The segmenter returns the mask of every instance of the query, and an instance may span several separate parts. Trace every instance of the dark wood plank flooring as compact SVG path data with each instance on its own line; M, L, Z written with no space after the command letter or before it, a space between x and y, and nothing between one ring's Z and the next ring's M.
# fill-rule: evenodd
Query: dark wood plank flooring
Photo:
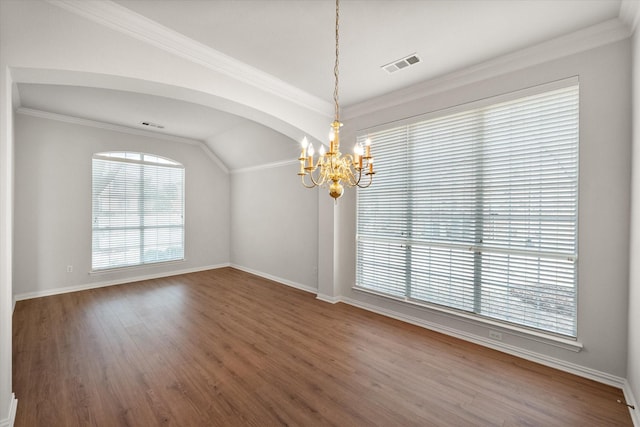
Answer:
M13 386L19 401L16 426L326 426L632 426L627 408L615 401L623 397L620 390L342 304L332 305L315 300L315 296L230 268L215 270L17 302L14 315Z

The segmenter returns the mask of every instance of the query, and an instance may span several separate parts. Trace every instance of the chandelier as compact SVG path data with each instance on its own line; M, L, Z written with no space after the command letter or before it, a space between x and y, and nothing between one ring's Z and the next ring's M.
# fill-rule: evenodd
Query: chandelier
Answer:
M368 138L363 145L357 143L354 148L354 155L348 154L343 156L340 152L340 145L339 132L342 125L339 120L339 100L338 96L339 74L339 0L336 0L335 42L335 59L334 72L335 82L333 95L335 110L335 114L329 138L329 148L327 152L324 145L320 146L317 160L314 159L315 150L305 136L301 144L302 148L299 159L300 167L298 174L301 178L302 183L306 188L323 187L328 187L330 196L336 200L342 196L344 190L343 183L350 187L356 186L362 188L370 187L374 175L373 164L374 160L371 154L371 142Z

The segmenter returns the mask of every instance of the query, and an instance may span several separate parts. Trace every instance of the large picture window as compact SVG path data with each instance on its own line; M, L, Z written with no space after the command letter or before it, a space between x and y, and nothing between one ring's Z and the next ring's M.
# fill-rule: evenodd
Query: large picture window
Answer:
M110 152L94 154L92 164L93 213L92 242L92 270L99 270L184 259L184 167L178 163L158 156L139 153Z
M375 144L377 177L375 184L357 194L357 250L356 287L413 302L439 305L483 317L576 338L577 279L578 113L578 88L576 84L501 102L485 102L484 106L437 117L417 120L367 134Z

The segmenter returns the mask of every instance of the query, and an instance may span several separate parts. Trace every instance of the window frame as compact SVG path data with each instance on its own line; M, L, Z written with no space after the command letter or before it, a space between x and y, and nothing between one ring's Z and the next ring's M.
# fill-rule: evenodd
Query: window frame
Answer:
M563 347L567 346L573 350L581 348L581 344L577 342L578 336L579 316L578 309L579 303L578 298L579 266L578 262L579 220L578 210L579 206L578 190L579 184L579 109L580 97L578 88L577 104L578 108L576 153L575 164L576 175L575 182L575 254L571 260L574 264L574 289L575 313L573 318L574 326L574 334L570 335L502 320L449 306L437 304L419 299L410 298L411 292L407 290L403 296L394 295L364 286L358 284L359 243L360 219L358 213L360 209L360 188L356 200L356 281L353 286L354 290L377 295L385 298L431 309L454 316L458 319L471 320L510 330L528 337L536 337L559 342ZM377 132L382 132L434 119L442 118L527 97L579 85L579 78L572 77L500 95L404 119L379 125L359 131L357 135L359 140ZM410 280L405 278L404 282L407 288L410 287ZM408 270L412 268L410 262L405 266ZM378 180L384 179L383 175L379 173ZM406 148L407 153L413 149Z
M122 150L104 152L97 152L92 155L91 178L92 185L91 208L91 265L90 274L98 274L127 269L141 268L185 261L186 245L185 239L186 217L185 209L186 195L186 169L184 165L172 159L159 155L142 152L137 152ZM138 208L139 220L139 226L123 226L131 231L138 231L140 244L136 246L140 252L138 263L123 263L101 267L96 267L96 250L95 246L96 232L101 227L96 227L96 206L97 200L95 194L95 160L109 161L117 163L141 165L140 170L140 178L137 182L143 185L145 170L144 166L181 170L180 214L182 223L178 225L158 225L152 226L144 224L145 217L150 215L144 215L146 209ZM145 261L144 249L148 247L143 244L145 231L163 228L170 228L179 229L181 246L178 256L165 259L157 259ZM142 195L135 200L144 205L144 189ZM102 229L107 231L108 227Z

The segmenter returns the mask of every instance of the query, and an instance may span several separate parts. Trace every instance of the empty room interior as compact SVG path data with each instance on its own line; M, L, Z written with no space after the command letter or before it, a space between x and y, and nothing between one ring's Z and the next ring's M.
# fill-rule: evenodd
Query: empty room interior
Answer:
M640 1L629 0L0 0L0 427L27 426L640 426L640 172Z

